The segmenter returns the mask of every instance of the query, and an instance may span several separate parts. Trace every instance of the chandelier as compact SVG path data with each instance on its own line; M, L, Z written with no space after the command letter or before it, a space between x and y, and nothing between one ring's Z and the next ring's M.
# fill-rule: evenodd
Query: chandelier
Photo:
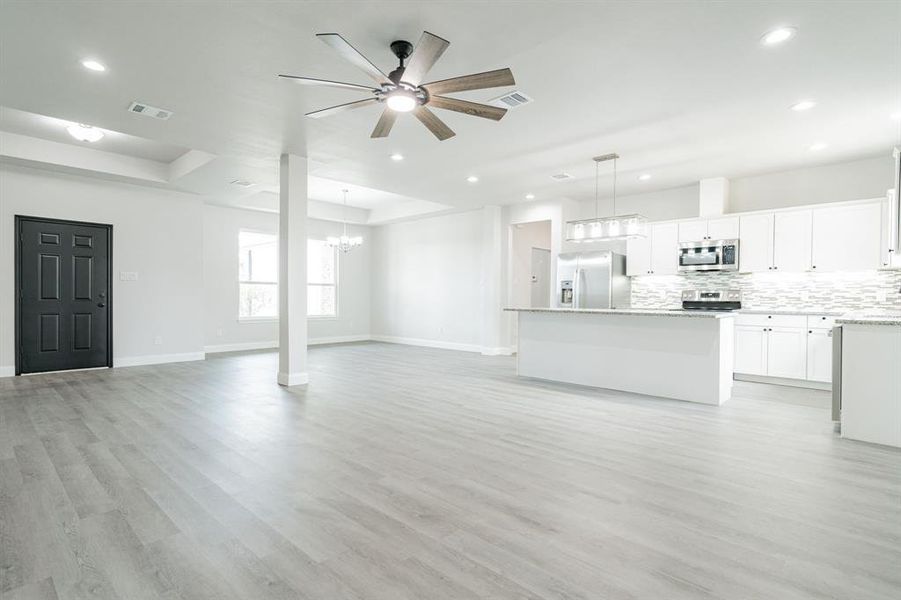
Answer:
M347 220L346 216L347 210L347 189L342 189L344 206L343 213L343 232L341 236L330 236L326 238L326 243L330 246L334 247L346 253L358 246L362 245L363 239L361 236L357 236L351 237L347 235Z
M616 153L593 157L596 165L595 182L595 217L591 219L568 221L566 225L566 240L577 243L586 242L609 241L646 237L647 218L639 214L616 215L616 161L619 157ZM613 198L612 215L607 217L599 217L599 163L613 160Z

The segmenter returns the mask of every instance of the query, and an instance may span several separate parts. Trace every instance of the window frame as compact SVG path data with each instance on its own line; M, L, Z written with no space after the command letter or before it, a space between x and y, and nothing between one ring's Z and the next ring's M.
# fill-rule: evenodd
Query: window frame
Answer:
M280 317L278 310L279 281L271 282L245 281L241 279L240 265L241 257L241 233L247 233L267 235L272 236L275 240L277 257L280 250L278 232L242 227L238 229L238 233L235 238L236 250L236 255L238 259L235 263L236 275L236 288L237 300L236 304L237 314L237 319L239 323L257 323L278 322ZM274 285L276 290L276 316L241 316L241 284L270 285ZM276 264L276 272L278 272L280 265Z
M338 320L340 311L340 292L339 288L340 280L340 259L338 250L335 246L330 246L334 257L334 283L311 283L309 272L307 274L307 319L319 321L334 320ZM326 287L333 287L335 291L334 293L335 303L335 312L331 315L309 315L309 286ZM316 237L308 237L307 242L308 246L307 250L309 253L309 242L319 242L327 246L327 240Z

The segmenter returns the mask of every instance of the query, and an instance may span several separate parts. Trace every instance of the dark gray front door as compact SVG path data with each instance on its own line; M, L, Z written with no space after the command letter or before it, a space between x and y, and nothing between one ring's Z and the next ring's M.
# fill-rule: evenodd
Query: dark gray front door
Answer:
M17 374L93 367L112 366L111 319L111 226L94 224L16 216L17 239L16 290L17 322Z

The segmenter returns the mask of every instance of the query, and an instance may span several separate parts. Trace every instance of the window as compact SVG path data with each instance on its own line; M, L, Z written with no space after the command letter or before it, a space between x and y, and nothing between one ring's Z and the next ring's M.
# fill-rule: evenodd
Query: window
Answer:
M308 282L308 317L337 317L337 250L322 240L308 240L307 274Z
M249 231L239 231L239 319L245 320L264 319L276 319L278 315L278 243L276 235Z

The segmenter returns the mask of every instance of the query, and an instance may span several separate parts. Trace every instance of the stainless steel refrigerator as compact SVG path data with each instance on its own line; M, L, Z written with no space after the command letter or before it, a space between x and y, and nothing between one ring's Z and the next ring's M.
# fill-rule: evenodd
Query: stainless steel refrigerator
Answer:
M625 308L630 306L631 294L630 280L626 273L626 256L609 251L594 251L596 252L562 253L558 256L556 306L562 308Z

